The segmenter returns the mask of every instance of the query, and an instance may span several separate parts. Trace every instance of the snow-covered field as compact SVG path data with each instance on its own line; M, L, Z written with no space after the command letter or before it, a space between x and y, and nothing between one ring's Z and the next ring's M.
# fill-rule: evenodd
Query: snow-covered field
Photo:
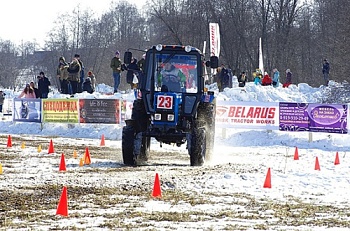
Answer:
M225 133L217 127L213 161L201 167L190 167L186 146L180 147L165 145L161 148L153 141L151 147L151 157L147 165L138 167L126 167L122 165L121 150L121 127L117 125L87 125L47 124L41 129L40 124L15 123L5 120L0 122L0 161L2 168L0 179L0 230L347 230L350 225L349 214L350 198L348 193L350 186L348 175L350 168L348 135L320 133L313 133L311 143L309 133L297 133L274 131L229 129ZM279 101L317 102L322 94L321 90L302 84L286 89L248 85L245 92L235 89L228 90L218 95L219 100L277 102ZM68 202L68 217L56 215L63 186L67 186ZM156 199L151 196L157 172L159 174L162 196ZM80 166L80 159L85 152L88 147L92 163L88 165ZM271 188L263 188L269 167L271 171ZM59 171L62 152L65 156L66 171ZM49 140L53 141L55 153L48 154ZM13 147L7 148L8 135L11 135ZM103 134L106 139L106 146L99 146ZM316 156L319 160L320 170L315 170ZM297 146L299 160L293 160ZM337 151L340 164L334 164ZM74 150L78 152L78 158L73 157ZM43 151L37 150L40 144Z

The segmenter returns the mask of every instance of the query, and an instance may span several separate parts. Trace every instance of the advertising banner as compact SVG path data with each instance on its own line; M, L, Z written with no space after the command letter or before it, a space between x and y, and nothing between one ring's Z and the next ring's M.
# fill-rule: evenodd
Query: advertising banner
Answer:
M319 104L297 103L280 103L280 131L305 131L316 132L339 133L347 133L347 118L348 104Z
M250 102L234 102L218 101L218 104L216 108L216 126L224 128L233 128L254 129L258 129L279 130L279 116L278 103L272 103Z
M210 56L215 56L219 57L220 53L220 39L219 24L217 23L209 23L210 41Z
M78 99L44 99L42 100L43 106L43 122L52 122L73 123L78 123Z
M14 106L14 112L12 113L13 121L30 122L36 122L40 123L41 121L41 109L42 111L41 104L41 100L39 99L34 99L18 98L14 98L13 104Z
M79 99L79 111L80 109L79 119L80 123L96 123L115 124L119 124L121 119L121 107L119 99Z

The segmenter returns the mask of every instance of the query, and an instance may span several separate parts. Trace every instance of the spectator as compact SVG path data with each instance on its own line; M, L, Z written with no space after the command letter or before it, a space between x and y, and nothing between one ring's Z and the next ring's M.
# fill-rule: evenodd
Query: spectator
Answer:
M36 97L34 90L34 88L33 90L30 86L30 84L26 84L26 86L19 96L18 97L18 98L22 98L24 95L24 98L31 98L35 99Z
M238 78L239 87L245 87L245 83L247 82L247 77L244 71L242 72L241 73Z
M69 66L67 62L66 62L64 57L60 57L58 67L56 72L57 74L57 78L59 78L60 84L60 92L63 94L68 94L68 72L67 70Z
M134 75L137 75L139 71L139 68L137 64L137 60L133 57L132 56L131 62L127 67L127 71L126 80L128 84L130 84L132 90L133 88L133 83Z
M120 74L122 70L121 68L122 64L121 60L120 59L120 55L119 51L116 51L115 55L116 56L112 58L110 66L112 69L113 76L114 80L114 93L117 93L120 83Z
M80 66L79 79L77 87L77 92L80 93L82 92L82 86L84 81L85 75L83 62L81 61L80 56L79 54L75 54L74 57L78 62Z
M266 73L265 71L264 76L262 80L262 85L264 86L268 86L272 84L272 80L270 76L269 76L267 72Z
M1 114L3 110L3 106L5 97L6 94L1 90L0 91L0 112Z
M92 94L94 91L92 87L91 78L89 77L87 77L84 82L83 85L83 91L87 91L88 93Z
M48 98L49 88L49 87L51 84L49 80L45 75L44 72L41 71L38 77L38 88L41 95L41 98Z
M274 67L273 72L273 77L272 81L273 81L272 83L273 87L278 87L279 83L279 72L276 67L275 69Z
M230 69L227 69L223 63L222 66L222 67L220 75L221 75L221 83L222 91L225 87L226 88L230 87L230 81L232 84L232 78L230 78Z
M283 88L289 87L290 84L292 84L292 73L289 68L288 70L287 68L286 73L286 81L283 85Z
M261 80L262 82L262 74L260 69L256 69L256 72L253 73L254 80L254 84L257 85L261 84L260 85L262 84Z
M145 69L145 60L146 54L143 54L141 59L137 62L138 69L142 72L144 73Z
M79 63L77 59L75 58L74 57L71 63L70 63L68 68L67 70L69 74L68 75L68 80L70 84L72 93L73 95L78 92L78 86L80 79L80 72L81 68ZM68 87L69 89L69 86Z
M91 80L91 83L93 91L95 91L96 87L96 78L93 72L91 71L89 71L87 75L87 78L88 76Z
M68 76L69 74L67 69L69 68L69 64L65 62L65 61L64 57L60 57L60 60L59 65L57 71L57 76L59 77L61 85L61 93L64 94L72 94L72 92L69 92L69 88L70 84L68 80Z
M34 82L30 82L30 87L34 90L36 97L36 98L40 98L41 94L38 88L35 87Z
M327 59L324 59L322 71L325 83L325 86L328 86L329 80L330 65Z

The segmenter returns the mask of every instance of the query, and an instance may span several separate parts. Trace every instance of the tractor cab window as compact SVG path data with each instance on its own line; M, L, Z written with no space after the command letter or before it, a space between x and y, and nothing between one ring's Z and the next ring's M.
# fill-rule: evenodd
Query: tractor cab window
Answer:
M156 54L156 63L154 71L155 87L156 91L183 92L192 93L197 93L197 80L198 76L197 65L197 56L188 54ZM150 77L147 81L147 88L150 89ZM152 65L153 62L149 62L148 65ZM152 71L151 66L147 70ZM150 72L148 76L152 76Z

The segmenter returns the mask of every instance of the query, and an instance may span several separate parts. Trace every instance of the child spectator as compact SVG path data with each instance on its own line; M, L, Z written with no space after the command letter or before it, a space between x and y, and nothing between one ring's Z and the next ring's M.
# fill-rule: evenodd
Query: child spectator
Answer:
M96 78L93 72L91 71L89 71L87 75L87 78L88 76L91 80L91 84L93 92L95 91L96 85Z
M278 87L279 81L279 72L276 67L275 69L274 67L273 72L273 80L272 78L273 82L272 83L273 87Z
M240 87L245 87L245 83L247 82L247 77L244 71L243 71L238 78L239 86Z
M286 73L286 81L283 85L283 88L289 87L290 84L292 84L292 73L289 68L288 70L287 68Z
M84 82L83 85L83 91L87 91L88 93L92 94L94 91L92 87L91 81L90 77L87 77Z
M269 76L267 72L266 73L265 71L264 76L262 80L262 85L264 86L268 86L272 84L272 80L270 76Z

